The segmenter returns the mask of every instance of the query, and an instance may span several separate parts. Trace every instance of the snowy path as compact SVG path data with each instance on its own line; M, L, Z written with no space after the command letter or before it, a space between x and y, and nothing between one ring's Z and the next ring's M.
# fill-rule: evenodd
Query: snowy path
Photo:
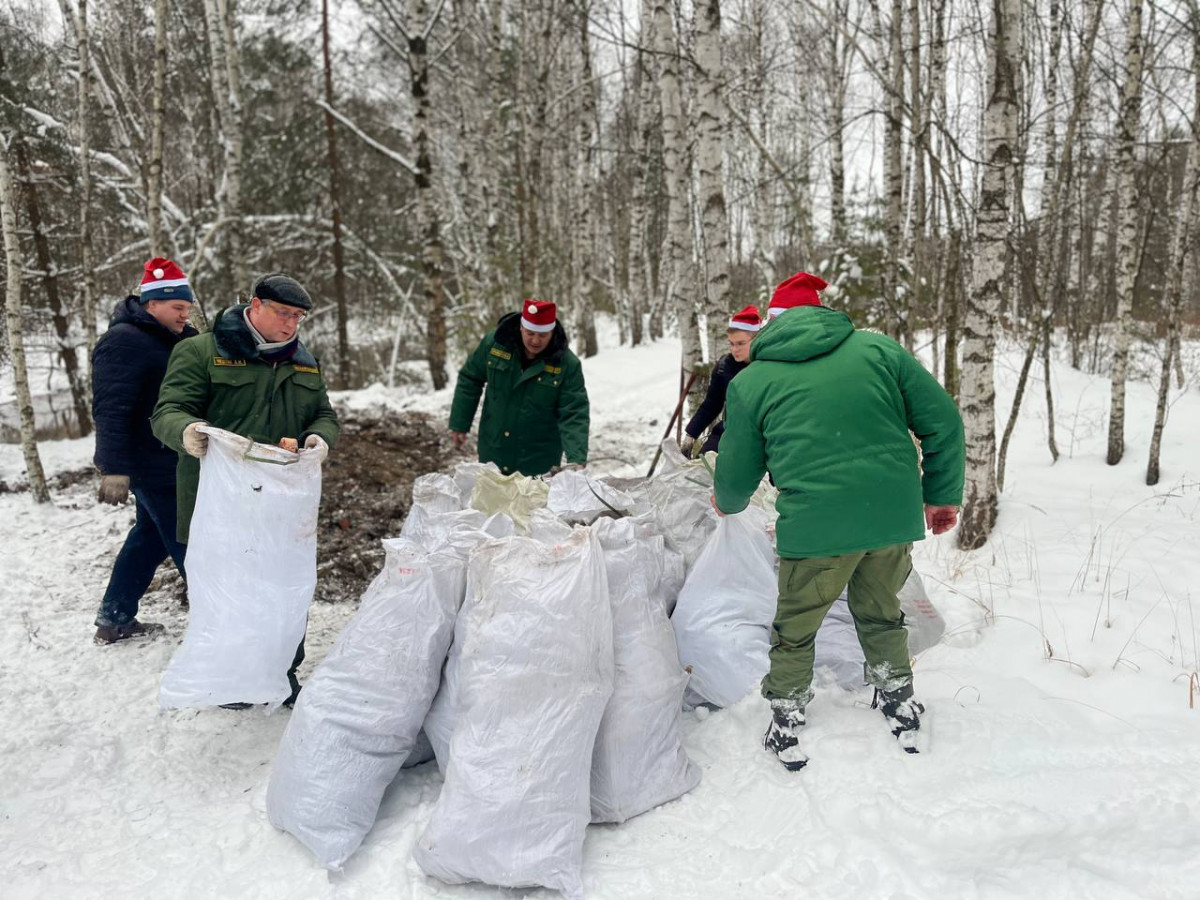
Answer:
M800 774L785 773L760 747L767 706L754 696L727 711L685 715L685 745L705 776L693 794L624 825L590 828L583 871L587 898L961 898L1195 898L1200 895L1200 709L1188 710L1187 675L1200 669L1200 394L1193 389L1175 404L1164 450L1164 481L1154 490L1141 485L1152 405L1148 386L1132 384L1129 456L1115 470L1103 464L1105 381L1066 370L1058 372L1060 463L1050 467L1035 401L1015 434L1002 517L987 549L962 555L947 538L918 546L916 561L951 628L947 639L917 660L918 692L930 710L929 751L917 758L902 755L864 695L824 688L812 706L806 740L813 762ZM54 509L35 509L26 495L0 495L0 891L2 897L445 898L554 897L551 893L446 886L423 876L409 857L436 800L441 780L432 764L402 774L387 795L377 826L341 876L318 870L298 842L270 828L263 809L268 770L287 715L217 710L159 713L157 681L184 629L184 614L165 591L148 598L143 615L168 625L166 640L99 649L90 643L90 621L131 512L96 506L86 484L56 496ZM661 434L675 398L674 345L665 342L647 349L614 349L587 363L599 454L641 459ZM353 612L353 604L314 606L305 676ZM345 399L415 408L444 409L447 393L397 399L376 388ZM83 464L88 442L64 442L51 450L55 468ZM3 445L0 468L10 478L20 457ZM1005 374L998 402L1008 403Z

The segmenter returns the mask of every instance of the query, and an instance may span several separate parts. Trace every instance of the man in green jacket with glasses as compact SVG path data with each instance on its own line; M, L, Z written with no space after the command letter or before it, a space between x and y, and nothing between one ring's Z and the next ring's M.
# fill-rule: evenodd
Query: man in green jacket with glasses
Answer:
M954 400L901 345L881 334L856 330L846 314L821 305L819 293L827 284L816 276L800 272L777 287L769 308L769 323L752 344L750 365L730 383L727 398L727 421L715 472L714 503L722 515L742 511L767 471L779 490L776 536L780 561L778 606L771 637L770 668L761 688L773 711L764 744L792 771L808 762L798 737L812 693L815 636L826 613L847 585L849 605L866 661L865 678L875 689L875 700L905 752L917 753L915 740L924 708L914 697L907 636L897 594L911 571L911 542L923 539L927 525L937 535L954 527L962 500L964 469L963 425Z
M197 430L205 423L262 442L317 453L323 461L339 435L338 419L330 403L319 363L299 339L299 326L313 306L309 294L296 280L278 272L257 279L249 304L233 306L218 313L209 332L181 342L172 352L150 425L156 438L179 453L177 472L177 539L186 544L198 489L201 457L207 452L207 436ZM293 693L285 703L290 706L300 689L295 673L305 654L302 640L288 674Z
M448 425L456 447L464 446L482 394L483 408L479 423L478 454L479 462L494 462L503 474L542 475L563 464L564 452L567 467L584 467L587 461L590 417L589 403L580 360L569 348L566 332L557 320L555 303L536 300L524 300L520 311L505 315L470 355L459 372Z

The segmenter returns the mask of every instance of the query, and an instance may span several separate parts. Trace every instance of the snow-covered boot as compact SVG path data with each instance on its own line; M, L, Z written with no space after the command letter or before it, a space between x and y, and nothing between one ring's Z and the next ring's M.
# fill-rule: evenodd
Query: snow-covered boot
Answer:
M798 732L806 723L805 708L799 701L792 699L772 699L770 703L772 711L772 719L764 739L764 746L778 757L781 763L790 771L798 771L806 765L808 757L799 746Z
M906 753L915 754L919 753L916 743L917 733L920 728L920 717L925 711L924 706L913 698L913 686L911 681L892 691L887 691L876 688L871 708L879 708L887 720L892 732Z

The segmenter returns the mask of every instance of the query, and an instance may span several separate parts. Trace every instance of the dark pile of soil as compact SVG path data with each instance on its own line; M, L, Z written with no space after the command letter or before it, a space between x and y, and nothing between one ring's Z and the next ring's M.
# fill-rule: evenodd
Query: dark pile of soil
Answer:
M47 487L53 494L89 481L95 481L98 485L98 476L94 468L90 466L85 468L65 471L54 476L47 478ZM11 493L23 493L29 491L29 485L22 472L20 481L8 482L0 478L0 494Z
M410 506L412 484L419 475L450 469L465 457L453 449L444 420L419 413L340 413L341 434L323 469L323 483L318 542L318 582L315 597L318 601L356 601L382 567L384 556L379 540L397 536Z
M323 468L323 480L318 535L318 581L315 597L319 602L356 601L382 567L384 556L379 540L397 536L411 504L411 487L417 476L451 468L469 457L454 449L443 419L420 413L339 413L341 432L336 448L331 452ZM61 473L47 482L56 498L69 489L96 479L95 470L90 467ZM0 493L28 491L27 482L8 483L0 479ZM167 582L179 580L171 566L163 566L160 575L171 569Z

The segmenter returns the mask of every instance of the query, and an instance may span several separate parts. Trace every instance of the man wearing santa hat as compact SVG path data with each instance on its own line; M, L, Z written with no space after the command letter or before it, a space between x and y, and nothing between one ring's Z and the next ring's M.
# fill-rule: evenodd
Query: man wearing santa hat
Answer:
M557 320L555 303L531 299L523 302L519 311L503 315L495 329L487 334L460 369L448 424L456 447L464 446L482 394L483 407L479 422L478 457L481 462L494 462L504 474L540 475L562 465L565 452L567 466L586 466L590 423L589 403L580 360L568 348L567 333Z
M755 306L748 305L730 318L727 334L731 352L719 358L713 368L705 398L685 428L687 437L680 446L685 455L692 456L696 448L695 443L699 436L723 413L729 382L749 364L751 342L762 326L762 320ZM701 448L700 452L717 451L725 423L718 422Z
M848 585L848 602L865 658L865 676L893 734L906 752L914 753L923 706L915 700L907 636L897 594L911 571L911 543L924 538L927 526L937 535L955 526L965 478L963 426L954 400L902 346L882 334L856 330L846 314L821 305L822 278L800 272L777 287L768 312L770 320L751 346L752 365L730 384L727 396L727 422L714 478L714 504L722 515L742 511L768 470L778 488L776 538L780 561L778 605L771 635L770 668L761 688L773 711L764 743L790 771L802 768L808 761L800 737L812 691L815 637L826 613Z
M171 352L179 342L198 333L187 323L194 299L186 276L173 261L156 257L145 264L139 291L116 304L108 329L97 342L92 357L93 416L96 427L95 463L101 475L98 500L109 505L125 504L131 492L135 502L135 522L119 552L95 621L95 643L110 644L163 631L162 625L137 620L139 603L161 563L170 557L182 574L185 548L176 538L176 455L152 435L150 421Z

